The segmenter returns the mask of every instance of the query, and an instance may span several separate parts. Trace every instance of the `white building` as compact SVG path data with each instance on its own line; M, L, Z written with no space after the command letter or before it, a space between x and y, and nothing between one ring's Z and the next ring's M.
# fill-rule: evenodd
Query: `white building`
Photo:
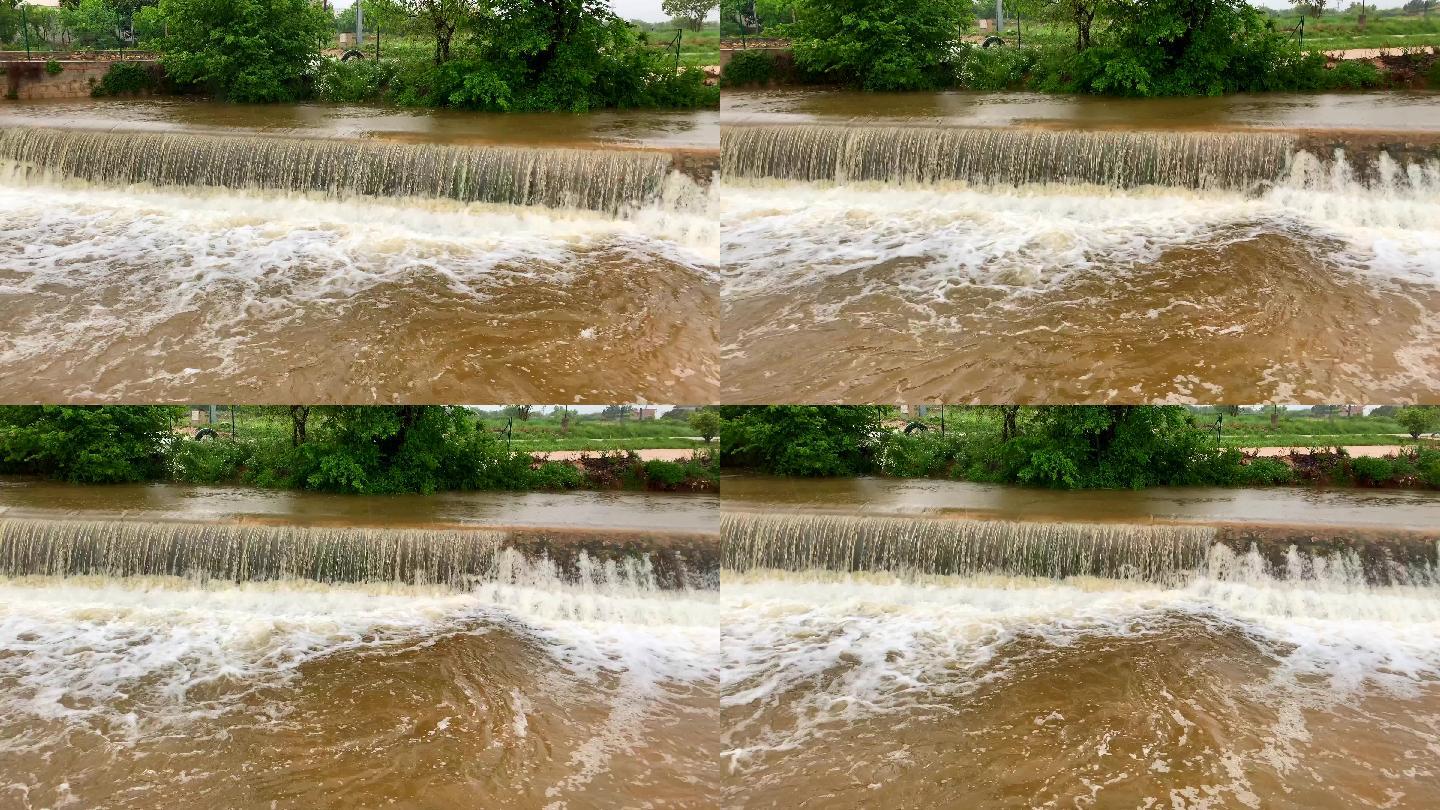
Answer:
M25 0L20 4L41 7L47 7L58 8L60 5L60 0Z

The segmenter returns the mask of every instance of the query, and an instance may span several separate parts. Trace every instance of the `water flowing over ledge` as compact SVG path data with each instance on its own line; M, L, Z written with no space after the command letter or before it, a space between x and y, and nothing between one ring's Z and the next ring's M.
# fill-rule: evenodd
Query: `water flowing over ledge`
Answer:
M726 513L721 522L725 569L740 572L766 568L791 571L874 572L930 576L992 575L1049 578L1092 577L1179 586L1201 575L1221 580L1246 581L1261 579L1316 581L1335 586L1440 586L1440 542L1429 533L1396 531L1377 533L1353 530L1241 525L1101 524L777 514Z
M333 197L360 196L450 199L469 202L589 209L614 214L660 202L673 169L673 156L660 152L623 149L572 149L389 143L350 140L111 132L16 127L0 129L0 157L18 163L24 175L57 175L111 185L199 186L284 192L321 193Z
M727 177L764 178L804 181L915 183L963 182L975 185L1086 184L1120 188L1155 186L1252 192L1286 181L1300 184L1431 187L1440 185L1440 144L1374 136L1358 137L1267 131L1240 132L1055 130L1032 128L800 125L729 126L722 132L722 170Z
M0 575L15 577L178 577L201 581L249 582L306 580L329 584L368 583L445 586L460 589L487 582L515 583L539 566L558 579L589 587L620 583L652 589L715 588L718 584L718 555L713 536L667 536L543 529L477 530L322 528L215 523L163 523L118 520L86 521L14 519L0 521Z
M1014 128L819 126L727 127L722 134L722 170L727 176L764 177L810 181L924 183L959 181L978 184L1083 183L1120 187L1159 185L1199 188L1250 189L1280 177L1294 146L1292 137L1266 133L1119 132L1060 131Z

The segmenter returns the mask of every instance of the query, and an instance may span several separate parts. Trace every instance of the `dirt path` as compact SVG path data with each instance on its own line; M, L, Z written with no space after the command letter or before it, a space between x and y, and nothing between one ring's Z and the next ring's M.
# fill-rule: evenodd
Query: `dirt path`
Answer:
M1346 60L1373 59L1385 55L1398 55L1405 50L1419 50L1425 52L1433 53L1437 51L1434 46L1411 46L1397 45L1383 48L1369 48L1347 49L1326 51L1326 56L1335 59Z
M688 459L695 451L691 449L641 449L635 451L643 461L655 460L678 461ZM567 461L577 459L584 455L596 456L606 451L597 450L584 451L578 450L561 450L532 453L538 457L543 456L549 460L556 461Z
M1359 446L1342 446L1351 457L1379 457L1396 454L1408 448L1397 445L1363 445ZM1303 452L1309 449L1307 445L1293 447L1270 447L1258 448L1258 455L1265 457L1274 457L1287 455L1293 449Z

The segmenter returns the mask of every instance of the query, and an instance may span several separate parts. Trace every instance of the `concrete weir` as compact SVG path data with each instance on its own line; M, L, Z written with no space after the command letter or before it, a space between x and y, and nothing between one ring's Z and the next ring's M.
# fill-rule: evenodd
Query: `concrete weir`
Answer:
M827 514L730 512L721 519L725 567L730 570L776 569L796 571L867 572L946 576L991 575L1054 578L1087 577L1139 581L1174 587L1204 576L1222 579L1265 577L1276 580L1320 580L1352 586L1440 586L1440 531L1212 522L1097 523L897 517L867 517Z
M38 127L0 127L0 161L11 161L22 174L75 179L111 185L139 184L369 197L449 199L457 201L588 209L610 213L663 204L667 179L673 171L709 178L715 159L681 152L679 165L671 152L636 149L589 149L394 143L375 140L73 130Z
M125 577L164 576L235 582L289 580L308 580L325 583L380 583L466 587L475 582L510 579L518 561L549 564L559 578L582 583L614 578L618 571L662 589L713 588L718 584L719 547L714 535L555 528L421 528L303 527L246 522L165 522L122 520L0 519L0 576L84 576Z

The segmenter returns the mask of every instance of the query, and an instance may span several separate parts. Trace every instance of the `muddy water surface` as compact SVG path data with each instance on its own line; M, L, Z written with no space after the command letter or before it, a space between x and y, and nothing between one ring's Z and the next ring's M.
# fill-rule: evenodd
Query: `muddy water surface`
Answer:
M239 487L156 484L121 484L99 487L0 477L0 518L99 519L125 518L149 521L260 522L304 526L414 527L436 525L574 527L707 533L716 531L718 497L627 492L438 493L434 495L354 496Z
M1068 128L1204 129L1261 128L1337 130L1440 131L1440 94L1425 92L1231 95L1197 98L1135 99L1015 92L867 93L807 90L727 91L722 95L722 114L727 125L763 123L812 123L826 121L862 121L929 122L968 126L1050 126Z
M875 576L830 579L777 573L725 579L723 720L726 807L931 807L1094 806L1250 808L1425 807L1440 800L1434 757L1440 701L1440 651L1435 642L1440 601L1433 590L1349 593L1270 584L1199 582L1172 592L1099 582L1073 584L965 579L913 583Z
M895 533L882 539L871 521L786 515L734 515L725 521L726 567L723 576L721 717L724 807L902 808L1052 806L1222 808L1426 807L1440 800L1434 756L1440 735L1440 592L1433 547L1413 562L1386 570L1383 585L1346 548L1291 549L1277 559L1215 542L1205 527L891 520Z
M722 505L728 511L766 511L963 517L968 515L1014 520L1102 522L1118 521L1133 522L1169 521L1202 523L1241 522L1434 530L1440 523L1440 494L1418 490L1329 489L1277 487L1262 489L1196 487L1156 487L1135 491L1063 491L940 480L868 478L801 479L732 475L722 479Z
M605 111L582 114L550 113L516 113L494 114L441 110L405 109L375 105L299 104L240 105L184 99L67 100L15 101L0 107L0 127L14 125L113 130L231 134L243 133L328 138L365 138L410 142L466 144L508 144L542 146L625 146L714 150L719 140L719 113L714 111Z
M302 583L210 585L160 579L22 578L0 581L0 767L6 775L0 802L9 807L149 808L178 805L231 808L400 806L420 808L489 807L509 808L639 806L707 807L717 787L713 606L706 594L665 594L617 581L565 585L539 569L462 594L400 586L307 586Z
M718 298L713 284L714 226L700 213L654 206L620 219L602 212L438 201L339 200L215 189L163 190L0 182L0 341L0 390L7 401L167 401L201 399L255 402L456 402L486 396L529 401L709 401L719 382L715 347Z
M1355 399L1429 400L1440 394L1440 247L1438 185L1382 191L1294 179L1257 193L1152 186L1128 190L1073 184L996 185L843 183L743 180L727 183L721 199L725 221L721 343L724 397L735 402L899 401L906 398L993 402L1194 401L1321 401Z

